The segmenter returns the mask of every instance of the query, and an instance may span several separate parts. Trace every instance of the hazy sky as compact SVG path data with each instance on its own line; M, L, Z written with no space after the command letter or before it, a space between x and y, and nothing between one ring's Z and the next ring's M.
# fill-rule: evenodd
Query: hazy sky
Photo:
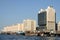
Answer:
M0 28L4 27L5 26L13 24L20 23L25 19L33 19L37 21L37 17L38 11L42 8L46 9L49 5L52 5L56 11L56 14L57 22L60 21L60 0L0 0Z

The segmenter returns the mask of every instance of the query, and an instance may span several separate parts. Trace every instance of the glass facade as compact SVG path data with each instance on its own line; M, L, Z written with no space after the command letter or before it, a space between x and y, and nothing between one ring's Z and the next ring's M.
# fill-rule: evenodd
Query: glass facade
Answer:
M47 14L45 10L44 12L40 12L38 15L38 23L39 27L43 29L46 28L46 22L47 24L46 19L46 14Z

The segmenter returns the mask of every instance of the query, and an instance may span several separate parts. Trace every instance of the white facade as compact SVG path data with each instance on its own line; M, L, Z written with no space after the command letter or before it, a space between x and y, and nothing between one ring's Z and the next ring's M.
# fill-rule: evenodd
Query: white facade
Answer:
M24 25L24 30L27 31L35 31L36 29L36 21L34 20L30 20L28 19L23 21Z
M23 23L19 24L15 24L10 26L3 27L5 28L1 31L8 32L19 32L23 31L21 32L28 31L35 31L36 29L36 21L35 20L31 20L27 19L29 20L24 20Z
M18 24L18 31L23 31L24 33L24 24L22 23L23 24Z
M24 29L22 28L24 28L23 24L16 24L14 25L9 26L5 27L4 27L3 31L6 32L15 32L24 31Z
M55 9L52 8L54 7L48 6L47 10L46 8L47 14L47 28L48 30L52 30L55 31L56 20L56 16Z

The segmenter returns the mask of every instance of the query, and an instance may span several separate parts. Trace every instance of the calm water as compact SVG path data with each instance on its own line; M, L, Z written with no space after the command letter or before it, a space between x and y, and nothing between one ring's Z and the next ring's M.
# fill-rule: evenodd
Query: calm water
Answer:
M60 37L45 37L33 36L28 36L16 35L0 35L0 40L60 40Z

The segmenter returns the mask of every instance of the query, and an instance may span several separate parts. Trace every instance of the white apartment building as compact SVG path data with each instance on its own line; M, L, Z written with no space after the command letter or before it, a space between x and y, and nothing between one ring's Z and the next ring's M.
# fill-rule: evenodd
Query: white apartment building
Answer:
M19 24L15 24L10 26L3 27L5 28L1 31L8 32L19 32L23 31L21 32L28 31L35 31L36 29L36 21L35 20L31 20L27 19L28 20L24 20L23 23Z
M35 31L36 29L36 22L37 21L28 19L23 21L24 26L24 30L27 31Z
M15 32L24 31L24 29L22 28L24 28L23 24L15 24L10 26L4 27L3 31L6 32Z

